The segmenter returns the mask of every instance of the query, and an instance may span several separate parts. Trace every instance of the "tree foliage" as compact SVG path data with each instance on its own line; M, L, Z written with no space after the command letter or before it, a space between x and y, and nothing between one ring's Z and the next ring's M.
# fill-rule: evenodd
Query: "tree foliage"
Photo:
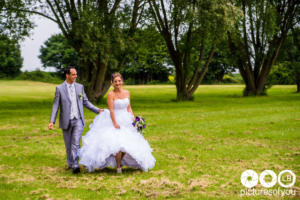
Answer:
M76 51L80 59L79 69L78 72L80 76L79 81L83 83L86 87L86 91L91 101L95 101L103 96L107 91L110 86L110 74L114 71L119 71L122 67L126 59L128 48L130 45L136 28L139 22L144 5L142 0L136 0L132 1L126 0L106 0L102 1L96 0L60 0L24 0L26 8L18 10L21 11L39 15L44 17L57 23L68 42Z
M63 69L67 66L78 66L79 64L79 59L77 53L74 48L70 45L69 46L68 42L65 37L61 34L57 34L50 37L44 44L40 49L40 53L39 58L40 58L44 68L49 67L55 67L57 70L59 74L63 74Z
M21 57L20 47L18 43L14 40L10 39L8 36L4 35L0 35L0 77L15 77L20 73L20 69L22 68L23 59Z
M143 29L137 29L134 39L135 42L132 44L125 66L121 71L125 79L129 79L133 81L132 83L140 84L140 83L144 84L146 83L155 81L164 82L168 81L168 77L172 69L168 68L169 58L164 40L154 27L150 26Z
M207 71L215 51L217 45L220 39L224 38L226 31L230 29L234 23L235 16L237 16L238 11L229 1L225 0L209 1L211 0L193 0L189 1L181 0L148 0L151 13L157 28L165 40L169 54L175 68L176 78L177 100L186 100L190 99L202 81Z
M270 84L297 84L297 92L300 92L300 27L296 27L291 30L288 34L286 39L283 44L280 50L276 64L275 69L271 71L270 78L269 80Z
M289 30L299 23L300 12L299 1L295 0L237 0L237 5L243 10L243 16L240 21L236 24L236 30L228 32L228 39L233 58L241 74L246 85L244 93L245 96L252 95L261 95L265 94L266 82L271 69L277 58L280 48L284 41Z
M24 38L24 36L28 36L29 35L29 31L33 28L33 23L30 21L28 13L21 11L24 9L25 5L24 1L20 0L0 0L0 34L3 35L7 35L9 38L18 40Z

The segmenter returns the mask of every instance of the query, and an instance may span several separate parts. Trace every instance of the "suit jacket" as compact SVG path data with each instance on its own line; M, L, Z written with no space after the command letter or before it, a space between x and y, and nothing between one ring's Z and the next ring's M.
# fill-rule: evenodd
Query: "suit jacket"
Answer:
M71 103L71 102L68 91L67 85L65 82L60 85L56 87L55 97L54 99L50 121L51 122L55 123L58 110L60 108L59 128L66 129L68 129L70 121ZM76 93L76 97L78 108L79 115L84 127L84 117L83 106L84 106L90 110L95 113L98 113L99 109L89 102L89 101L84 91L84 86L80 84L75 82L74 84Z

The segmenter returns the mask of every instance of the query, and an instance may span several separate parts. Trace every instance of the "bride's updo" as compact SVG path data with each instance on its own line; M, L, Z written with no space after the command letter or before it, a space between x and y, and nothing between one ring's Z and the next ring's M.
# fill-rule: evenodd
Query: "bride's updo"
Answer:
M122 75L118 72L114 72L111 77L111 82L113 82L116 77L120 77L123 81L123 79Z

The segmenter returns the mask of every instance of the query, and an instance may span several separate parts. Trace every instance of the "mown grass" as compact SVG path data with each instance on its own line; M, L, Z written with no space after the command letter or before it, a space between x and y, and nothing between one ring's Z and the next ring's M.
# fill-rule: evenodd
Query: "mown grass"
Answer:
M83 167L80 175L74 175L66 169L65 150L61 131L56 124L55 130L51 131L47 130L55 88L53 84L25 81L0 81L0 199L145 199L149 198L208 199L281 199L281 197L260 195L252 197L240 197L240 190L245 189L240 182L240 174L247 169L252 169L259 173L266 169L274 170L277 175L283 169L291 169L299 177L292 189L297 190L297 195L289 198L299 199L300 149L300 95L295 93L295 86L274 86L268 92L268 96L260 97L241 97L243 85L200 86L195 95L194 102L175 102L176 91L174 86L125 86L131 93L132 107L136 115L141 115L145 117L148 125L145 136L154 150L154 155L157 161L155 168L147 173L131 169L125 169L123 175L117 175L114 169L107 169L89 174ZM86 123L90 124L95 116L92 112L85 110ZM86 126L83 135L89 130ZM263 188L258 184L257 189ZM107 105L99 104L103 108ZM279 188L277 183L274 188Z

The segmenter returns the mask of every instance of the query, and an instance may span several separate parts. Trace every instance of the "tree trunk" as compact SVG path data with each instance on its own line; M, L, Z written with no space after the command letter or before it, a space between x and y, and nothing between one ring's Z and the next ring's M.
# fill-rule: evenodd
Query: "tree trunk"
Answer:
M109 81L104 81L106 82L102 83L102 87L98 89L98 90L93 93L89 94L90 95L89 97L92 102L101 103L105 94L106 94L109 89L111 85L111 82Z
M107 65L104 63L98 64L100 63L93 63L90 61L85 63L81 63L81 65L79 68L78 73L79 77L78 81L84 85L86 94L91 102L100 102L103 98L103 97L111 86L110 77L107 73Z
M177 67L175 64L176 74L176 81L175 81L177 93L177 101L181 101L188 100L188 97L186 85L186 78L181 68L182 68L179 61L174 62L172 63L177 63Z
M180 83L181 82L180 80L177 84L177 80L176 82L177 97L177 101L184 101L189 100L188 95L186 89L187 88ZM183 77L178 78L180 79L185 78ZM179 77L175 77L177 78Z
M297 89L297 93L300 93L300 72L296 71L295 75L296 73L296 79Z

